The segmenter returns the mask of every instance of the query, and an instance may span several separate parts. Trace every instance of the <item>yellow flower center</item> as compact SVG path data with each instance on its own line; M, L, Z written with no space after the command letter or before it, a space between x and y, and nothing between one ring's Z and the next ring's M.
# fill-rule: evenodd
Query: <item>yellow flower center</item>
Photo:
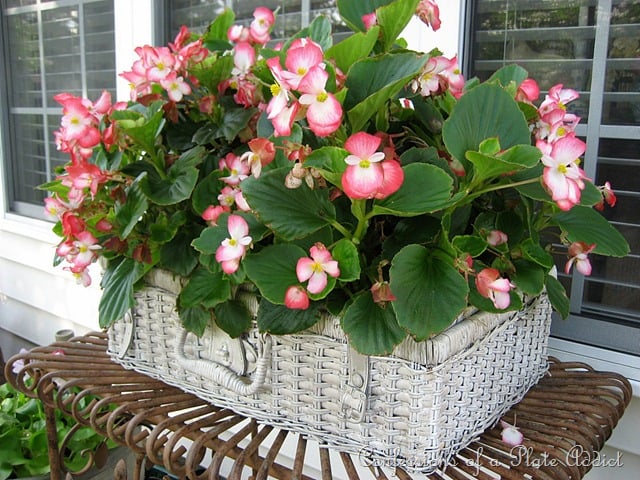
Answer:
M230 238L229 241L229 246L235 247L237 244L237 243L236 239Z
M371 165L371 163L368 158L366 159L361 159L359 166L361 168L369 168Z
M323 102L327 100L328 96L329 95L325 92L321 92L323 93L318 94L316 98L318 102Z
M558 167L558 171L562 174L566 174L568 170L566 166L567 165L559 165Z
M279 95L281 91L281 87L277 84L273 84L270 86L270 90L273 96L275 96Z
M312 266L314 273L319 273L323 272L323 269L321 264L317 262L314 262Z
M302 75L301 76L307 73L307 69L303 67L299 67L297 70L298 75Z

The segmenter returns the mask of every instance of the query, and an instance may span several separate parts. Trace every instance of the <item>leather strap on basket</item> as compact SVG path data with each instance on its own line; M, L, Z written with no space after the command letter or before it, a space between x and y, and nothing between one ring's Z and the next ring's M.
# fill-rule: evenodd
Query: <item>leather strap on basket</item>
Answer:
M188 358L185 354L185 344L188 332L183 329L177 342L175 351L178 363L183 368L206 378L219 385L240 395L252 395L258 392L264 385L268 368L271 360L271 351L272 341L271 336L267 334L260 337L258 344L258 357L256 363L256 367L251 379L237 374L225 366L219 364L212 360Z

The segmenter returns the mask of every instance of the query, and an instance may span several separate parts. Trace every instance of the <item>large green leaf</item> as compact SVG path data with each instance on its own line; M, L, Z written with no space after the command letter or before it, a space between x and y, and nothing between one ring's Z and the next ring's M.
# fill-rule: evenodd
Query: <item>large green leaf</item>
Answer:
M126 312L134 306L134 284L140 279L144 272L146 266L129 258L125 258L121 260L112 260L108 266L102 280L101 286L103 291L99 304L99 324L101 328L107 328L114 322L123 317Z
M492 74L488 81L489 82L498 81L503 87L507 87L512 81L517 88L528 76L528 72L523 68L514 64L512 65L508 65L501 68Z
M120 238L125 240L148 208L148 202L146 197L143 193L140 184L142 178L138 177L130 184L126 191L126 202L123 204L116 204L115 211L115 216L116 220L120 225Z
M576 242L580 241L590 244L596 244L594 252L599 254L620 257L626 256L630 251L628 243L625 239L603 216L593 209L589 207L579 206L574 206L571 210L564 212L557 213L553 218L566 235L569 242Z
M429 164L419 163L414 163L403 167L404 173L404 182L399 190L385 199L375 201L373 210L374 214L393 214L399 216L413 216L436 211L445 207L450 203L453 180L448 174L438 167Z
M242 302L232 299L218 305L214 308L216 324L223 330L233 338L237 338L251 327L252 323L252 317L246 306Z
M318 304L312 304L309 309L304 310L290 309L282 305L276 305L262 298L260 302L257 320L258 327L261 332L267 332L276 335L284 335L299 332L309 328L319 320L320 314L315 305Z
M196 305L196 306L185 308L180 310L180 319L183 326L186 330L195 334L199 337L203 335L206 328L212 319L212 315L210 310L206 309L201 305Z
M399 344L407 335L406 331L399 325L392 304L382 307L374 302L371 293L367 291L359 294L347 309L341 319L341 325L349 339L349 343L359 352L366 355L383 355L390 354L395 346Z
M545 269L535 263L520 259L521 260L514 260L514 264L516 269L510 280L521 290L525 293L534 296L541 293L544 287L546 273Z
M142 149L148 153L155 152L156 146L156 140L165 124L164 114L162 108L164 102L158 101L148 106L144 106L139 103L127 110L114 111L111 115L112 119L116 120L123 133L127 135L132 140Z
M564 318L568 317L570 309L570 302L565 289L561 282L555 277L551 275L547 275L545 284L549 299L554 309Z
M397 300L393 302L399 324L419 341L427 339L431 335L439 333L453 322L467 304L468 285L464 278L451 263L419 245L409 245L401 250L393 259L390 271L390 283L391 289Z
M159 266L183 276L189 276L198 263L198 254L192 247L190 243L193 238L193 234L187 226L179 230L172 240L162 245L160 252L160 259Z
M299 247L291 244L276 244L264 248L261 252L247 256L244 260L244 268L249 278L256 284L262 295L274 304L284 304L285 293L290 286L299 284L296 274L296 267L298 259L307 256L306 252Z
M197 268L190 277L188 282L182 290L179 297L179 304L181 308L192 307L197 305L201 305L206 308L211 308L231 298L231 286L228 277L220 271L216 272L211 272L204 268Z
M443 128L443 139L448 151L463 164L467 164L466 157L466 151L480 151L480 144L488 138L497 138L502 149L508 149L519 144L530 145L530 133L527 122L516 101L502 87L492 84L483 84L472 89L463 95L453 109L451 115L445 122Z
M379 27L373 27L365 33L359 32L349 36L329 49L325 53L325 57L329 59L334 59L337 67L347 74L352 65L357 61L368 56L371 52L377 40L379 32Z
M365 27L362 19L363 15L372 13L379 7L393 2L395 0L338 0L337 5L340 15L350 28L355 31L364 31Z
M388 52L393 46L397 39L412 18L414 17L419 0L404 0L402 1L396 1L384 6L379 7L376 11L376 16L377 24L381 26L383 50Z
M243 181L243 193L251 208L256 211L261 221L272 228L277 234L287 240L292 240L305 237L329 224L336 215L335 209L329 198L329 189L318 189L310 190L304 181L298 189L290 189L285 186L285 178L290 169L285 167L265 173L258 178L250 177Z
M352 66L347 77L345 84L348 90L344 104L353 132L361 130L370 119L375 116L389 99L395 97L409 81L417 75L428 60L428 55L419 55L414 52L402 51L404 52L383 54L375 57L363 59Z
M509 173L524 169L531 168L537 165L541 156L541 151L535 147L528 145L517 145L500 154L496 155L485 155L479 152L471 151L466 151L466 157L474 166L474 180L479 182L494 178Z

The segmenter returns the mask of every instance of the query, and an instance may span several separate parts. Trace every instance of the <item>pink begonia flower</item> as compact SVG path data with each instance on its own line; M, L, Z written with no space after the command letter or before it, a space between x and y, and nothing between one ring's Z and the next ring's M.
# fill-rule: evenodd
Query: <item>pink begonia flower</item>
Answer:
M300 104L307 106L306 116L309 126L313 133L320 137L326 136L336 131L340 126L342 119L342 106L333 94L329 93L324 89L329 75L324 69L317 66L311 68L300 82L298 87L299 91L303 93L299 99Z
M85 287L89 287L92 283L92 279L87 269L83 268L79 269L74 267L63 267L63 271L68 271L76 278L76 283Z
M610 182L606 181L604 185L598 188L602 195L603 199L594 206L597 210L602 211L604 210L604 205L605 201L609 207L614 207L617 201L617 197L612 189Z
M297 277L300 282L308 281L307 290L313 294L317 294L323 291L327 285L327 274L337 278L340 274L338 262L333 259L328 249L321 243L317 243L309 249L311 258L307 257L300 258L297 263L296 270Z
M404 171L399 162L393 159L388 159L381 162L383 173L383 180L376 192L374 196L375 199L382 199L386 198L397 191L402 185L404 181Z
M256 61L256 53L254 47L248 42L238 42L234 48L234 67L231 72L233 83L233 79L246 77L250 72L252 67Z
M526 78L520 85L516 93L516 100L525 102L530 103L535 102L539 97L540 93L540 89L538 84L535 80L531 78Z
M297 90L301 81L311 68L318 66L322 68L324 65L323 61L324 59L323 52L320 46L309 38L294 40L287 52L285 59L285 69L280 73L292 90Z
M249 231L248 225L244 218L238 215L230 215L228 218L228 229L230 236L223 241L216 251L215 258L221 265L223 272L229 274L233 274L238 270L240 261L244 256L247 248L252 242L252 237L248 235Z
M506 309L510 304L510 290L515 287L508 279L500 277L500 273L497 269L491 268L485 268L477 274L475 281L476 287L480 295L491 300L497 309Z
M541 114L545 114L554 109L558 108L566 111L567 104L576 99L579 98L579 93L572 89L563 89L563 84L557 84L551 88L538 109Z
M370 30L373 26L377 25L377 16L375 12L376 11L369 13L362 16L362 21L364 25L366 31Z
M272 94L272 98L268 103L266 109L267 115L270 120L280 114L289 104L290 93L289 92L289 86L286 81L282 76L283 69L282 68L279 57L272 57L266 61L267 64L274 78L275 82L270 88Z
M210 226L216 226L219 217L224 213L230 211L231 208L220 205L214 206L210 204L203 212L201 216Z
M158 82L163 79L172 72L180 67L175 56L168 47L154 47L146 45L135 49L135 50L142 60L145 67L146 78L152 82Z
M596 248L596 244L587 245L585 242L574 242L569 246L568 253L569 259L565 265L565 273L569 274L572 266L575 265L577 271L586 276L592 275L592 267L588 255L590 253Z
M160 84L166 91L170 100L177 102L181 101L184 95L187 95L191 93L191 89L189 85L184 81L183 77L177 75L176 72L172 72L159 82Z
M248 28L241 25L232 25L227 32L227 37L230 41L235 42L239 42L248 41L250 38L250 33Z
M306 291L303 287L295 285L288 288L285 294L285 307L292 309L305 310L309 308L310 302L308 295Z
M70 210L70 207L57 196L52 196L44 198L45 207L45 211L46 215L53 219L60 219L62 216L62 214Z
M250 172L249 166L241 157L231 153L224 158L226 170L228 168L230 174L227 176L219 178L228 185L238 185L240 182L248 177Z
M274 130L274 137L282 136L286 137L290 135L294 121L300 109L300 103L296 101L289 106L285 108L271 119Z
M382 164L386 154L376 151L381 143L381 138L364 132L359 132L350 136L345 143L345 148L350 154L344 159L348 166L342 176L342 186L345 193L349 198L358 199L374 198L383 185L385 174Z
M465 81L457 62L457 55L450 59L443 56L436 56L429 59L423 68L417 79L412 81L411 86L414 92L418 92L425 97L438 94L448 90L457 98L461 96L465 85Z
M68 165L65 169L69 175L65 178L64 178L62 183L70 186L75 189L81 190L88 188L91 193L92 198L96 195L99 186L107 181L109 177L108 173L103 171L96 165L82 161L84 162L79 162L74 165Z
M524 439L524 435L513 425L501 420L500 424L502 428L501 437L502 441L508 445L513 447L517 446L522 445Z
M63 116L61 120L61 131L65 140L74 140L81 146L87 148L91 148L99 144L101 137L100 132L97 127L98 121L87 109L80 98L67 99L63 104Z
M235 205L237 191L231 186L225 186L221 191L217 198L221 206L229 209Z
M541 141L536 141L536 147L542 151L542 162L545 166L543 173L543 185L551 192L552 198L562 210L567 211L580 202L581 190L586 187L582 179L587 179L584 171L578 167L579 157L584 153L586 146L584 142L574 136L566 136L551 144Z
M251 208L247 202L245 198L241 189L236 187L235 192L234 199L236 206L239 210L247 212L251 210Z
M255 138L248 142L250 150L242 155L241 160L247 164L251 173L255 178L259 178L263 167L272 162L276 153L274 144L269 140L265 138Z
M505 233L499 230L492 230L487 236L486 240L488 244L494 247L507 243L509 237Z
M439 8L436 2L432 0L421 0L418 5L416 10L416 14L425 24L429 26L435 31L439 29L441 25Z
M250 38L253 42L264 46L270 39L270 31L275 21L274 13L266 7L257 7L254 11L253 15L254 19L251 23L249 29Z

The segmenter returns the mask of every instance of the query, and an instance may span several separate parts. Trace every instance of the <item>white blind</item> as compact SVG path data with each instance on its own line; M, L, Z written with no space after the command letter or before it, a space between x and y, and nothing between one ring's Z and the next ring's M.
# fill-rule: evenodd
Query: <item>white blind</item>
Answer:
M4 57L9 115L3 129L8 132L7 154L3 160L7 165L11 209L17 213L36 217L41 215L44 193L36 190L36 186L52 179L54 166L65 162L67 158L59 154L55 148L52 132L59 127L60 107L52 98L63 91L96 99L105 88L115 94L115 53L113 0L99 0L48 1L42 0L7 0L2 3L3 43L6 47Z

